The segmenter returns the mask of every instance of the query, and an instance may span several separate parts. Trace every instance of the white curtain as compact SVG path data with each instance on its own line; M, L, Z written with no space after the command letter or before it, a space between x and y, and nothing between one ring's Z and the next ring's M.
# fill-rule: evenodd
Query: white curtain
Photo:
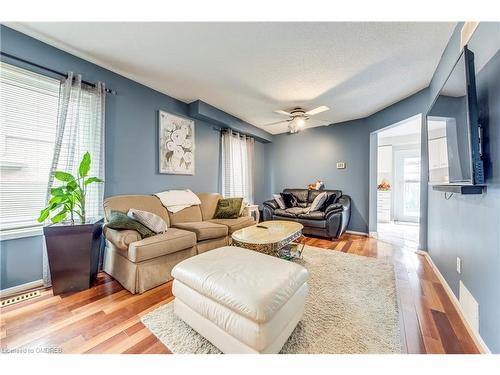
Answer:
M67 78L63 80L60 87L58 113L58 118L54 151L47 190L47 203L50 198L50 189L59 184L54 179L54 172L59 170L71 173L77 176L79 164L84 154L88 151L91 156L91 167L88 176L95 176L104 180L104 133L105 111L105 85L100 82L93 87L82 84L81 75L75 75L70 71ZM102 216L103 209L102 205L104 193L104 183L89 184L86 200L86 216L90 219ZM44 248L43 269L44 283L50 286L50 276L46 252Z
M254 138L240 134L229 129L224 129L221 134L222 146L222 193L224 197L243 197L245 202L253 205L254 199Z

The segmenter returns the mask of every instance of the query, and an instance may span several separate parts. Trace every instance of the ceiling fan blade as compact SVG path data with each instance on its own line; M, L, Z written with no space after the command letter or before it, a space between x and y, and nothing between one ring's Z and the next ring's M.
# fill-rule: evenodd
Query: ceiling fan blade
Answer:
M282 124L284 124L290 121L288 120L282 120L280 121L275 122L266 124L262 125L264 126L272 126Z
M305 114L309 116L312 116L328 110L329 110L329 107L322 105L324 106L321 106L306 112Z
M326 126L332 124L333 122L329 120L324 120L312 118L311 118L307 121L310 122L323 125L324 126Z
M283 110L275 110L274 113L275 113L287 116L291 116L291 113L287 112Z

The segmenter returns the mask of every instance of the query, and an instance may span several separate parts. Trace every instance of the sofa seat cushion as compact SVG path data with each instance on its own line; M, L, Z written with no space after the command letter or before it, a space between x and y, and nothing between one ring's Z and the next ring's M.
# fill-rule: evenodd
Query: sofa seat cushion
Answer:
M304 207L292 207L284 210L279 209L275 211L275 215L287 217L294 217L294 218L301 214L308 212L308 208Z
M325 218L325 213L321 211L311 211L307 213L302 213L297 216L302 219L313 220L324 220Z
M287 208L286 211L288 213L290 213L297 216L304 213L308 212L310 210L306 207L293 207L291 208Z
M292 213L286 211L286 210L281 209L277 209L275 210L274 211L274 216L286 217L291 218L296 218L296 215Z
M198 241L223 237L228 235L228 227L224 225L219 224L209 221L200 221L198 222L190 222L180 223L174 224L175 227L181 229L193 232L195 233Z
M173 253L196 246L196 235L192 232L169 227L165 233L160 234L131 243L125 255L128 259L135 263L158 257L164 255Z
M247 216L242 216L244 217L239 217L235 219L212 219L208 221L218 224L227 226L230 234L240 229L256 224L255 220L251 217Z

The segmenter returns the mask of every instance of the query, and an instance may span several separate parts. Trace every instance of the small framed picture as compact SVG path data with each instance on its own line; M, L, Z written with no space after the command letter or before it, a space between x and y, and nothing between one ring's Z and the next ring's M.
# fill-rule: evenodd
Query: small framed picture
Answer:
M159 138L159 173L169 174L190 175L194 175L195 167L195 159L194 154L195 150L194 121L190 119L168 113L163 111L158 111L159 121Z

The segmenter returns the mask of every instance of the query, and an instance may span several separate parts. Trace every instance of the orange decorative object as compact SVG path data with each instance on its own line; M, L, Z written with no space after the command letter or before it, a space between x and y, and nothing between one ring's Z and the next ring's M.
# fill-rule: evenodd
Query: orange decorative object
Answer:
M391 186L387 180L385 179L383 179L379 185L378 183L377 190L383 191L387 191L391 190Z

